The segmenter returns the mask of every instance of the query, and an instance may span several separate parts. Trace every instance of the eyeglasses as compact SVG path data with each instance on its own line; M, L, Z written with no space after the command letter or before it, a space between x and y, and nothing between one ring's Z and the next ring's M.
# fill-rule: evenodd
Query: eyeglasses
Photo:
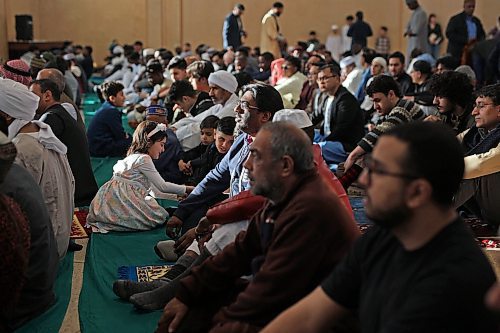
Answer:
M485 106L494 105L493 103L475 103L471 106L473 106L473 109L479 108L477 109L483 109Z
M317 81L320 82L324 82L331 78L337 77L335 76L337 75L332 75L330 76L326 76L319 78L318 76Z
M243 111L249 111L251 109L259 110L259 108L254 106L249 105L249 102L245 101L243 101L239 100L237 103L236 108L240 107Z
M367 172L367 175L368 185L371 184L371 178L373 173L384 176L388 176L392 177L401 178L409 180L414 180L419 178L421 177L413 175L402 173L398 173L386 171L377 167L377 161L375 161L370 155L365 158L365 168Z

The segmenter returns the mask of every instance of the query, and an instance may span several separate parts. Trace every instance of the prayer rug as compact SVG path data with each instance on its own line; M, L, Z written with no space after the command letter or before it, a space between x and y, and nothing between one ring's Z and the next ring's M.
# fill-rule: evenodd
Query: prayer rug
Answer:
M122 279L135 281L142 282L148 282L162 278L170 270L173 265L156 265L134 266L122 266L118 268L118 279Z
M88 215L88 209L75 208L71 230L70 239L77 239L88 238L92 231L91 228L85 228L87 215Z
M74 252L68 252L64 258L60 262L57 276L54 287L54 291L56 296L56 303L44 313L30 321L15 331L15 333L52 332L59 332L65 316L71 296L73 270L74 256Z
M153 266L165 265L165 261L160 260L155 253L153 247L158 241L167 239L164 227L152 230L140 232L111 232L107 234L93 233L89 240L83 276L83 285L79 300L79 313L81 332L85 333L104 332L118 332L122 333L143 332L154 332L162 312L141 313L135 310L133 305L118 298L112 291L112 284L117 278L117 268L121 266L142 266L146 264Z

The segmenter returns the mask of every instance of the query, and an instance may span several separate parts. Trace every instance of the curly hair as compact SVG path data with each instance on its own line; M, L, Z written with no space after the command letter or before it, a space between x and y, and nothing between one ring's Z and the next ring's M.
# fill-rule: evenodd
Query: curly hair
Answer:
M467 75L459 72L451 71L447 71L440 74L432 75L430 82L430 87L429 91L435 96L443 97L449 99L453 103L465 108L472 100L473 87Z

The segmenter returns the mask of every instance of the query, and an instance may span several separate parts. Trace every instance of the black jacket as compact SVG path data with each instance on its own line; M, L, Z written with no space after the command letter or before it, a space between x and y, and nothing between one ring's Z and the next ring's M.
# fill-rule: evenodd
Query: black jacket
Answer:
M364 135L364 116L355 97L343 86L340 85L328 110L324 110L327 104L328 98L324 99L323 103L319 106L319 110L315 110L312 120L313 125L317 125L324 122L324 116L325 112L330 112L330 129L331 133L326 139L326 141L337 141L341 142L346 152L352 151L355 147L357 143ZM323 134L323 126L321 126L320 133Z
M449 53L456 58L460 59L464 47L468 42L468 34L466 20L466 16L465 12L461 12L450 19L447 26L446 31L446 36L449 40L447 51ZM485 39L485 32L482 25L480 21L475 15L472 19L476 25L477 29L477 40L479 41Z

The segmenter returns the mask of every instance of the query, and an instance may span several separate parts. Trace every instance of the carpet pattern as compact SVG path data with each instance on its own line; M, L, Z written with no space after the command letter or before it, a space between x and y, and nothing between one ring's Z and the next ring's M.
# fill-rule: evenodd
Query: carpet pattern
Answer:
M122 266L118 268L118 279L122 279L135 281L142 282L148 282L162 278L170 270L173 265L146 265L144 266Z
M91 233L91 228L85 228L87 215L88 215L88 210L86 209L79 208L75 208L71 229L70 239L77 239L88 238Z

